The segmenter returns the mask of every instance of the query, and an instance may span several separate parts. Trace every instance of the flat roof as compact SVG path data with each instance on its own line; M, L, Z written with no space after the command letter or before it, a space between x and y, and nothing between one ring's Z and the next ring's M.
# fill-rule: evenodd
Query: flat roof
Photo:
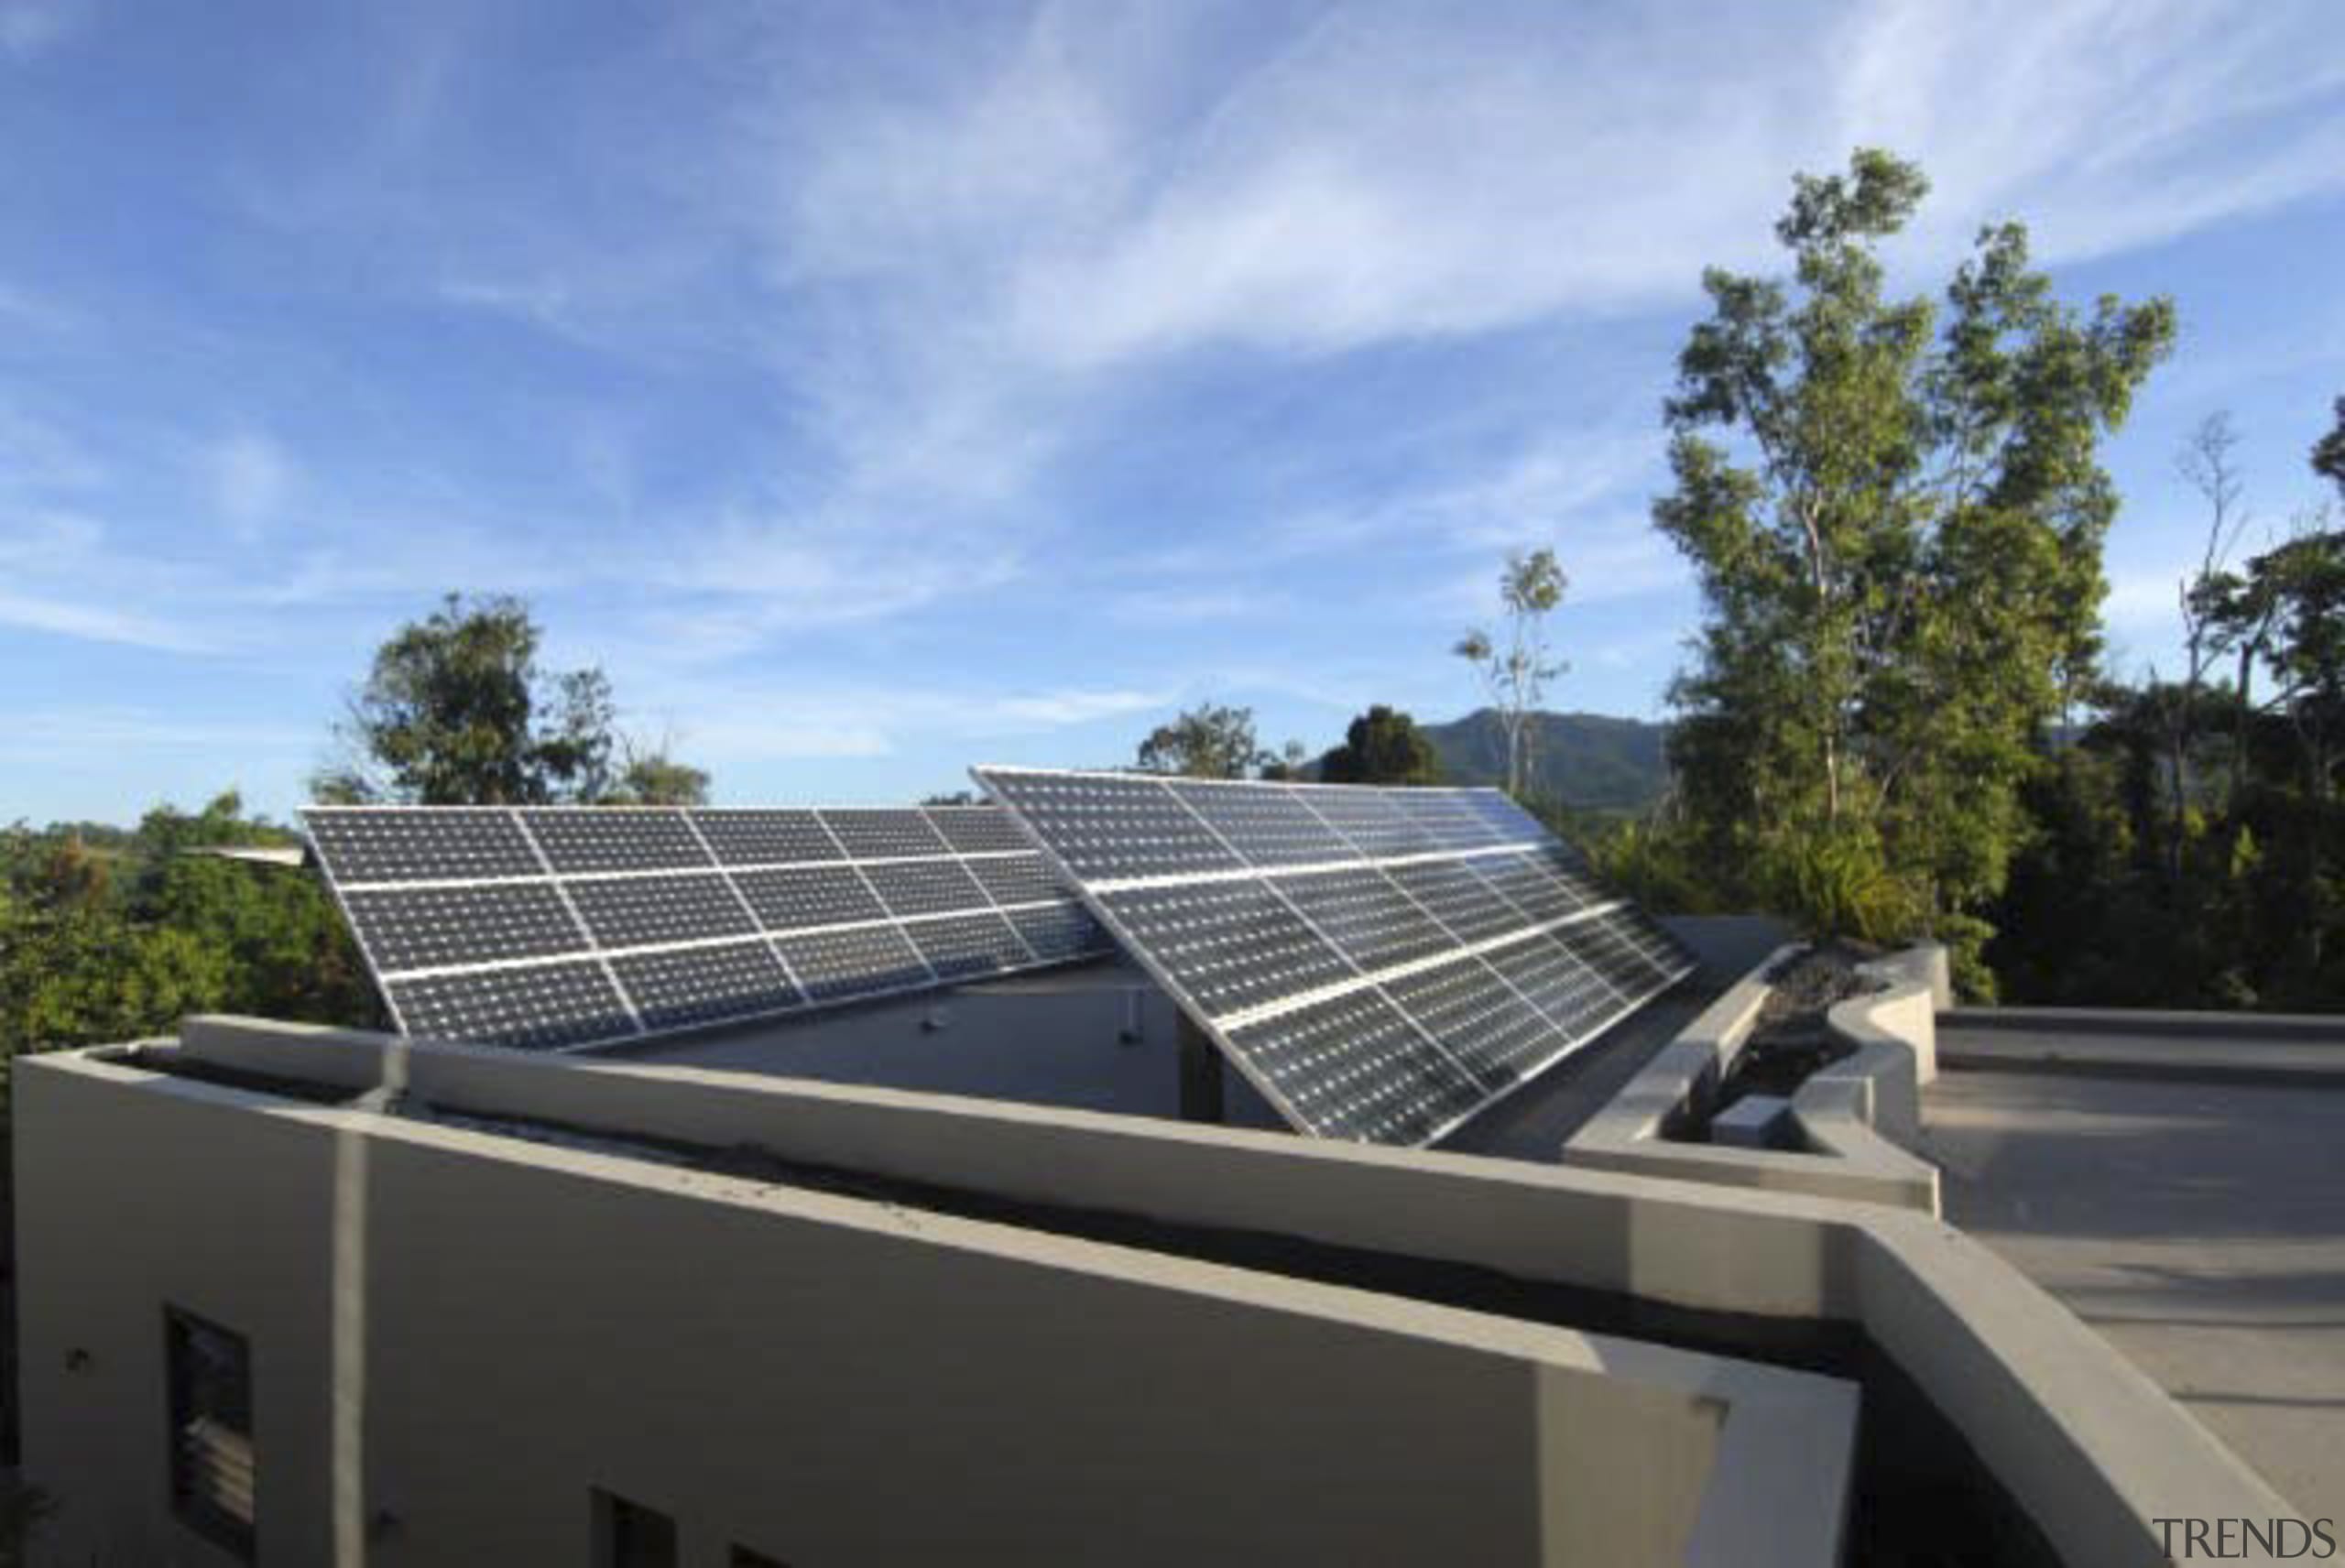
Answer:
M2339 1181L2340 1147L2345 1147L2345 1075L2320 1088L2301 1078L2263 1083L2094 1071L2118 1047L2104 1029L2066 1031L2053 1019L2030 1027L2050 1056L2039 1070L2009 1053L2010 1035L1941 1024L1940 1051L1995 1065L1945 1072L1925 1093L1923 1153L1941 1166L1945 1217L2001 1255L2103 1335L2310 1515L2345 1491L2345 1448L2335 1440L2345 1410L2345 1186ZM2241 1064L2274 1048L2242 1040Z

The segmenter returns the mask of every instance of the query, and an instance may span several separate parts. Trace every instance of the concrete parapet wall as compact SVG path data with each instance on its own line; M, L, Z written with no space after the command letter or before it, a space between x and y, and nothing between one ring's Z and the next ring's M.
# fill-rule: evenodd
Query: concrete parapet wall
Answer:
M1764 976L1799 950L1780 948L1726 991L1567 1142L1560 1158L1567 1165L1909 1207L1938 1213L1937 1171L1891 1140L1914 1141L1919 1130L1919 1084L1935 1073L1934 1020L1937 990L1945 984L1946 956L1942 948L1918 949L1864 966L1866 974L1891 983L1888 990L1842 1002L1830 1012L1827 1028L1857 1048L1855 1055L1817 1073L1792 1098L1793 1114L1807 1149L1758 1149L1671 1140L1679 1128L1707 1116L1771 989Z
M2069 1034L2112 1034L2132 1037L2225 1038L2300 1041L2345 1048L2345 1014L2285 1014L2240 1011L2176 1010L2017 1006L1955 1007L1946 1003L1939 1007L1948 1027Z
M1057 1235L355 1107L311 1105L75 1053L27 1064L18 1090L27 1471L61 1504L40 1538L41 1562L214 1562L169 1515L161 1310L169 1302L248 1337L254 1356L260 1561L588 1562L592 1487L671 1514L691 1568L717 1568L736 1541L788 1561L1724 1563L1830 1563L1839 1556L1857 1407L1855 1388L1831 1378ZM570 1107L640 1090L660 1072L530 1061L527 1077L590 1085ZM355 1058L350 1042L212 1026L204 1038L251 1061L285 1047ZM424 1048L411 1080L467 1110L474 1062ZM739 1080L684 1084L689 1094L787 1106L791 1087ZM1150 1153L1145 1138L1093 1150L1107 1168ZM647 1120L672 1135L684 1101L654 1097ZM1062 1165L1053 1196L1063 1202L1081 1176ZM948 1122L974 1106L924 1106Z
M2019 1007L1969 1007L1942 1012L1936 1021L1943 1037L1941 1055L1949 1067L1979 1071L2061 1073L2209 1083L2278 1084L2331 1090L2345 1088L2345 1015L2335 1016Z
M1936 1015L1947 1007L1951 995L1949 954L1944 945L1927 942L1859 966L1859 974L1880 984L1882 989L1844 1000L1827 1011L1827 1030L1860 1050L1873 1044L1891 1044L1912 1055L1917 1089L1936 1080L1937 1067L1936 1028Z
M1948 955L1943 947L1932 942L1862 965L1859 973L1884 983L1885 989L1843 1000L1828 1010L1825 1026L1835 1038L1855 1048L1853 1054L1816 1071L1793 1094L1793 1111L1812 1148L1843 1160L1880 1200L1936 1214L1941 1212L1939 1173L1936 1166L1911 1151L1921 1132L1921 1088L1936 1077L1936 1018L1941 998L1950 994Z
M2070 1563L2158 1562L2157 1517L2282 1517L2289 1505L2105 1341L1990 1250L1926 1215L1886 1206L1626 1175L871 1090L619 1065L584 1065L430 1047L406 1052L416 1078L455 1105L528 1106L584 1125L636 1126L682 1137L751 1142L796 1159L1005 1194L1445 1260L1666 1305L1792 1321L1855 1323L1937 1407ZM261 1071L369 1084L396 1050L385 1038L217 1019L189 1028L186 1050ZM62 1068L53 1058L25 1062L28 1073Z

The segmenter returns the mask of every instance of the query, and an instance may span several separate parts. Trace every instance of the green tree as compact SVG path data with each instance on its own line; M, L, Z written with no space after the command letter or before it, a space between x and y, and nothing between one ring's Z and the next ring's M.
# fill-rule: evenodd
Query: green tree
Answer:
M1392 785L1425 785L1438 783L1442 772L1435 748L1409 714L1377 703L1350 722L1345 744L1326 753L1321 762L1321 777L1327 782Z
M2340 741L2345 741L2345 532L2314 528L2249 560L2242 574L2215 582L2209 593L2214 622L2274 684L2264 708L2285 716L2301 749L2304 785L2314 800L2325 802L2333 796Z
M1139 745L1137 764L1144 771L1197 778L1240 779L1251 776L1278 760L1261 747L1257 738L1252 709L1205 702L1156 728Z
M70 909L41 916L18 909L0 937L0 1042L9 1059L28 1051L132 1039L172 1027L185 1013L221 1009L231 998L230 961L224 952L195 933L133 920L115 909Z
M2315 473L2335 483L2341 496L2345 496L2345 397L2339 397L2334 405L2335 424L2332 429L2318 441L2310 454L2310 462Z
M1712 311L1689 335L1666 412L1674 488L1654 504L1654 521L1696 567L1706 606L1696 658L1672 690L1680 716L1670 745L1684 811L1707 865L1747 867L1759 893L1831 927L1933 928L1971 953L1984 933L1978 912L2001 887L2024 827L2020 794L2063 702L2089 687L2098 659L2101 543L2117 505L2097 451L2174 336L2171 304L2100 299L2087 316L2056 300L2015 223L1987 228L1947 289L1944 317L1927 298L1889 299L1876 246L1903 227L1927 191L1921 170L1881 151L1860 149L1842 175L1800 178L1776 234L1793 260L1791 283L1711 270L1703 278Z
M1503 622L1496 634L1478 628L1467 631L1452 650L1473 667L1498 716L1505 737L1507 758L1505 787L1510 794L1521 799L1531 789L1535 772L1535 734L1531 722L1543 705L1547 683L1568 668L1553 656L1543 635L1547 617L1563 603L1569 581L1551 550L1543 548L1530 553L1510 553L1499 581Z
M200 854L211 846L297 842L286 829L245 816L233 790L193 813L158 806L111 850L105 878L94 882L77 870L60 878L54 867L82 866L84 832L73 826L38 833L20 827L6 834L7 881L0 887L0 1065L24 1051L105 1042L171 1030L185 1012L219 1009L362 1026L379 1021L371 986L333 902L317 879L297 869L254 866Z
M708 803L711 778L705 770L674 760L662 749L629 756L605 799L604 803L638 805L704 806Z
M504 596L472 601L452 593L431 616L403 626L377 651L366 681L354 696L341 735L353 764L317 781L325 793L431 804L493 804L597 800L607 791L616 741L610 684L597 669L549 672L537 663L541 633L524 604Z
M1257 776L1263 780L1298 782L1307 780L1311 763L1308 747L1300 739L1289 738L1275 754L1265 753L1259 760Z

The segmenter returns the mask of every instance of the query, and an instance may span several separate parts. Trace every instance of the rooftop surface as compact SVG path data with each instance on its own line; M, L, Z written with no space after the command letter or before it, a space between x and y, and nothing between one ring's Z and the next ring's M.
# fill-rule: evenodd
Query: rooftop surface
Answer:
M1941 1024L1940 1053L1974 1065L1945 1073L1925 1094L1925 1155L1942 1165L1946 1218L1999 1252L2115 1345L2310 1516L2331 1512L2345 1490L2345 1450L2335 1439L2345 1401L2345 1184L2338 1180L2345 1140L2345 1047L2329 1046L2326 1081L2305 1072L2319 1046L2255 1037L2198 1040L2217 1072L2285 1055L2287 1082L2193 1077L2187 1062L2166 1062L2164 1076L2142 1073L2143 1059L2179 1053L2170 1038L2126 1040L2099 1027L2065 1029L2048 1018L2021 1032Z

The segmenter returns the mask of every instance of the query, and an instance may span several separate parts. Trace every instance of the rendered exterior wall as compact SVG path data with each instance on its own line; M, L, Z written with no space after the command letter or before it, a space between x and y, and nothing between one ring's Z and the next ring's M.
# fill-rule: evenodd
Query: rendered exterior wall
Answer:
M1457 1262L1663 1303L1759 1316L1855 1322L1937 1405L2071 1562L2156 1562L2156 1516L2263 1517L2286 1511L2273 1490L2104 1340L1986 1248L1928 1216L1885 1207L1625 1175L865 1089L616 1066L584 1072L498 1051L402 1051L383 1037L239 1019L190 1020L183 1048L213 1062L328 1077L360 1088L400 1073L428 1097L485 1108L529 1106L589 1128L649 1125L712 1147L752 1142L796 1160L1042 1201L1080 1200L1104 1209ZM1724 1563L1746 1562L1753 1531L1726 1530ZM1805 1450L1791 1448L1785 1485L1797 1485Z
M168 1516L160 1321L169 1303L247 1336L254 1367L261 1563L588 1563L589 1488L600 1486L678 1518L689 1563L714 1568L736 1541L787 1562L1636 1562L1677 1558L1696 1526L1726 1412L1820 1380L1367 1294L448 1127L279 1102L79 1057L27 1064L16 1087L27 1474L65 1505L41 1541L41 1562L212 1564L224 1560Z

